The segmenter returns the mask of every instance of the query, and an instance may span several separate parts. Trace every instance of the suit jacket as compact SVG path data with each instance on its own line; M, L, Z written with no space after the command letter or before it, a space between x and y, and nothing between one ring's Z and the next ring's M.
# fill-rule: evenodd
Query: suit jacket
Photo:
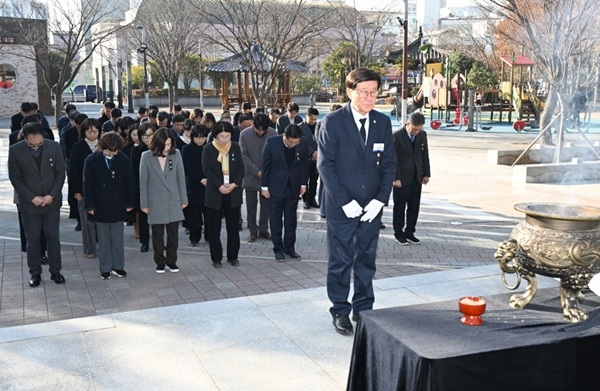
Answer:
M102 151L97 151L85 158L83 173L83 178L84 188L83 192L85 211L94 211L94 215L88 215L88 220L99 222L112 223L127 220L127 213L126 208L134 208L134 196L133 181L131 175L130 160L124 153L120 152L115 155L110 170L108 167Z
M308 141L302 136L301 141L294 149L295 156L291 166L288 165L287 159L285 153L287 148L283 142L283 135L268 139L263 152L262 173L262 187L268 187L271 197L277 198L283 195L288 180L290 181L292 190L295 194L300 194L301 186L306 186L308 178Z
M148 221L149 224L165 224L184 220L182 205L188 204L184 169L180 151L175 149L175 155L169 155L166 159L164 172L161 167L157 157L152 155L152 151L149 150L142 153L140 164L140 173L139 177L140 185L140 209L149 208Z
M278 134L283 134L285 130L286 127L291 123L288 114L283 114L285 115L282 115L278 118L277 123L276 129ZM302 119L298 114L294 118L294 124L299 124L304 121Z
M221 210L222 199L222 195L218 190L220 186L224 184L224 179L221 164L217 161L218 153L217 149L210 143L203 148L202 166L207 179L207 184L205 192L205 206L217 210ZM244 173L244 167L241 150L238 143L232 142L230 150L228 155L229 159L229 182L238 185L230 194L231 202L231 207L239 207L242 203L242 184Z
M313 152L317 150L316 131L316 125L315 128L315 133L314 135L309 126L306 122L303 122L299 124L300 128L302 129L303 135L307 140L308 144L308 152L309 158L312 157Z
M425 176L430 178L430 166L427 137L427 133L424 131L419 132L415 137L414 144L414 148L407 131L406 127L402 127L401 129L394 132L394 145L396 156L396 167L395 180L399 180L404 184L411 184L416 172L417 180L420 184Z
M369 114L369 129L367 143L365 147L353 117L350 102L342 108L330 113L322 120L319 132L317 167L324 184L327 209L327 216L336 214L341 217L346 217L341 207L355 200L364 208L371 200L376 199L385 204L388 203L394 178L396 162L391 124L389 117L372 109ZM384 149L376 153L373 147L376 143Z
M65 180L65 163L58 143L50 140L45 140L41 154L41 166L39 170L26 142L22 141L10 146L9 150L8 165L9 178L18 196L18 202L21 213L30 214L42 214L48 209L59 209L62 205L62 190ZM35 206L31 201L37 196L46 196L51 195L55 200L49 205L44 207Z
M78 193L83 195L83 178L84 164L87 157L92 154L92 151L85 140L80 140L72 147L69 161L70 165L70 169L68 178L69 192L73 194Z
M190 205L199 205L204 206L205 198L205 187L200 181L205 178L202 166L203 146L198 146L193 140L191 143L183 146L182 157L186 178L188 200Z

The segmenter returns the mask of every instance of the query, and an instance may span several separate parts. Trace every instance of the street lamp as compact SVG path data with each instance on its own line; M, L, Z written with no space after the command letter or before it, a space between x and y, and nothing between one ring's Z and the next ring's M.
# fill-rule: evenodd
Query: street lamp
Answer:
M145 107L148 108L149 104L149 93L148 84L147 61L147 55L146 53L147 49L147 45L145 31L145 27L140 25L135 27L140 31L142 35L142 39L140 48L138 49L138 53L143 53L144 78L144 95Z
M402 64L403 68L402 73L402 124L405 124L407 121L407 110L408 88L408 52L408 0L404 0L404 20L401 20L399 16L397 19L400 24L404 29L403 34L403 57Z

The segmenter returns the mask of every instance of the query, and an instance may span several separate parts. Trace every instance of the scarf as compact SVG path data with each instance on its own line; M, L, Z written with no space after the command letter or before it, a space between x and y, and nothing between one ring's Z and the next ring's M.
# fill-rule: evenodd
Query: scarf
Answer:
M231 147L231 141L230 141L225 145L224 146L220 144L217 140L213 140L212 145L216 148L219 153L217 160L222 166L222 171L224 175L228 175L229 173L229 159L226 158L227 153L228 154Z
M84 139L88 146L91 150L93 152L95 152L97 150L98 142L98 138L96 141L92 142L91 142L84 138Z

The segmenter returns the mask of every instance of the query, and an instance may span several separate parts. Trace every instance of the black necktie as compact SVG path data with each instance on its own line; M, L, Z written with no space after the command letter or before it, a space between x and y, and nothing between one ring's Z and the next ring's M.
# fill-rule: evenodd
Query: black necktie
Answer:
M360 123L361 121L361 126L359 132L362 138L364 144L366 144L366 131L365 126L366 118L359 119Z

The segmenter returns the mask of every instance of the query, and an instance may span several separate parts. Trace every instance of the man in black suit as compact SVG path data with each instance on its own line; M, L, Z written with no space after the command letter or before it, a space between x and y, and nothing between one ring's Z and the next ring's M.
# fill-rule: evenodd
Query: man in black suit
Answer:
M24 140L9 147L8 168L9 178L18 196L18 202L27 239L27 260L31 278L29 282L30 287L40 286L42 269L42 256L40 246L40 236L43 228L47 242L49 270L53 281L58 284L64 283L65 279L60 272L62 267L59 234L60 208L62 204L62 189L65 178L65 165L58 143L53 141L44 139L45 131L44 126L38 123L29 123L23 128Z
M11 117L11 121L10 128L11 132L14 132L22 128L22 120L27 116L33 112L33 106L28 102L22 102L20 106L20 111L16 114Z
M373 110L382 80L377 73L365 68L358 68L349 73L346 79L347 93L351 101L341 109L330 113L323 119L319 130L317 167L325 185L324 197L327 208L327 233L329 258L327 280L328 295L333 305L330 309L335 330L343 335L353 335L353 327L349 317L351 310L356 321L361 311L372 309L374 300L372 280L376 270L375 264L382 209L389 199L395 170L395 158L391 122L388 116ZM354 292L352 303L348 302L352 269L354 273Z
M424 114L416 112L410 116L406 125L394 133L394 147L396 154L396 172L393 184L393 198L394 202L393 213L393 224L395 240L401 245L420 244L420 240L414 236L419 211L422 186L429 182L430 174L430 167L428 145L426 132L422 130L425 122Z
M299 126L302 128L304 135L309 140L309 157L308 166L309 178L307 190L303 196L304 206L303 204L304 209L310 209L312 206L317 208L320 206L316 199L317 193L318 172L316 166L317 155L316 130L317 120L318 122L319 111L315 108L310 107L307 111L305 119Z
M308 141L302 137L302 129L297 125L287 125L283 135L269 138L266 142L263 152L261 186L261 194L269 200L269 218L271 229L271 234L276 260L281 262L285 260L285 254L295 259L302 258L295 250L298 199L306 190L308 175ZM282 241L282 216L285 224L285 235Z
M283 134L284 131L289 124L299 124L303 121L301 117L298 116L299 110L299 106L294 102L288 102L286 110L286 114L282 115L278 117L277 122L276 129L278 134Z

